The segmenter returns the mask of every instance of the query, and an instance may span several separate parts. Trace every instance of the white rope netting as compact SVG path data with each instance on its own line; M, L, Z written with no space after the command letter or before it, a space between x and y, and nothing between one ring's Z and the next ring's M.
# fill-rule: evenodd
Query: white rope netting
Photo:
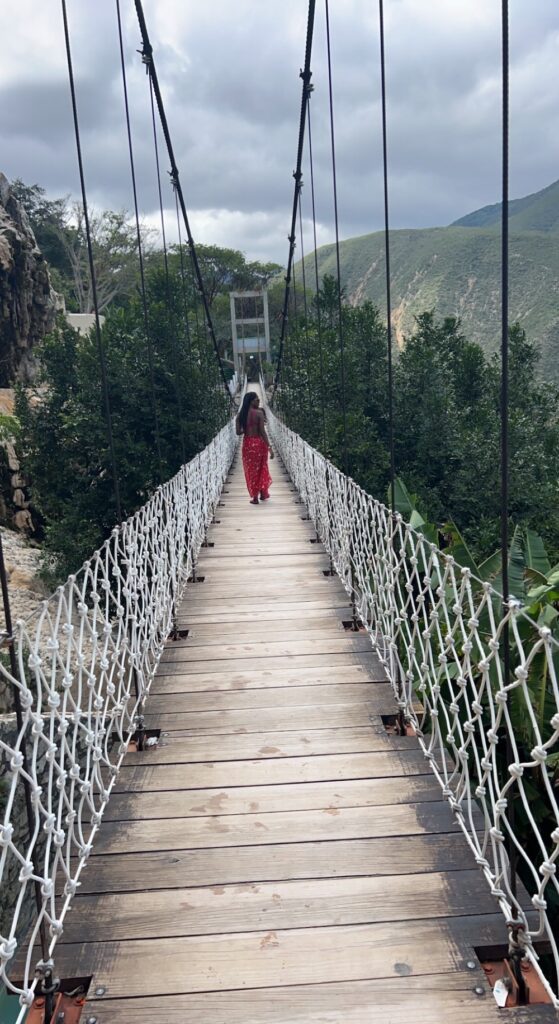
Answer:
M559 851L559 811L555 776L559 734L559 645L545 619L532 621L517 600L510 600L504 613L500 594L413 529L399 514L393 515L267 410L268 431L299 493L383 665L403 718L413 726L423 751L509 925L510 943L521 942L527 957L538 965L534 941L548 941L557 972L559 961L552 915L557 917L559 890L556 868ZM510 637L510 681L505 680L501 647L506 622ZM509 852L514 847L522 882L513 896ZM551 971L547 971L546 984L555 1005L559 1006Z
M19 694L22 712L20 728L15 716L5 716L0 733L0 884L3 897L0 912L0 981L21 999L21 1021L34 995L39 932L46 932L51 957L92 846L130 738L142 720L144 705L165 643L173 627L177 605L195 564L238 444L232 422L169 482L159 488L145 506L113 532L107 542L26 621L18 621L13 631L18 670L15 676L1 663L1 675ZM31 830L27 819L25 799L26 782L32 810Z

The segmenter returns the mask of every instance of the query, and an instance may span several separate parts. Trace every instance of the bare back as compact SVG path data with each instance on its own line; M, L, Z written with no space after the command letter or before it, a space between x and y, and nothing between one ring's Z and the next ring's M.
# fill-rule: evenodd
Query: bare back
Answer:
M264 436L264 415L261 409L254 409L250 408L248 414L245 432L245 436L252 437Z

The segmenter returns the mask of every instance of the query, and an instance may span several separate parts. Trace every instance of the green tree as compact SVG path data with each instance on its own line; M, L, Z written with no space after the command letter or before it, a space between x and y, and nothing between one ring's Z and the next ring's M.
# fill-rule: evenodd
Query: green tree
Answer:
M153 353L154 388L152 392L142 306L138 296L122 307L112 305L101 334L107 363L117 467L124 515L129 515L146 501L155 488L212 439L229 414L229 404L205 333L189 322L191 347L187 350L185 313L178 305L179 288L173 286L169 295L163 275L155 273L149 279L150 334ZM17 410L21 425L20 447L24 465L31 482L33 506L42 515L45 549L52 558L54 574L59 578L76 569L105 538L117 520L95 332L80 337L62 318L53 333L42 343L40 376L34 387L18 393ZM161 456L161 465L157 453L154 401L156 406Z

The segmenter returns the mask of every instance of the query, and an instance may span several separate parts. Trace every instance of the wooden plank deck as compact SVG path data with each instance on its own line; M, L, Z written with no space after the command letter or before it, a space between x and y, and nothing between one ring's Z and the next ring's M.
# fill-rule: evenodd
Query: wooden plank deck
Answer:
M209 536L215 546L204 549L197 570L206 580L190 587L180 612L180 626L190 630L187 640L169 643L148 706L147 726L164 730L158 748L127 756L57 953L57 969L72 976L94 974L86 1015L101 1024L336 1024L397 1024L444 1024L453 1018L467 1024L502 1020L479 968L469 969L474 946L504 942L507 930L414 738L387 736L380 715L394 711L391 690L366 638L345 633L342 622L350 612L340 581L323 576L327 561L281 468L274 462L272 500L257 508L249 505L238 460ZM538 1007L506 1012L513 1022L556 1020L551 1009Z

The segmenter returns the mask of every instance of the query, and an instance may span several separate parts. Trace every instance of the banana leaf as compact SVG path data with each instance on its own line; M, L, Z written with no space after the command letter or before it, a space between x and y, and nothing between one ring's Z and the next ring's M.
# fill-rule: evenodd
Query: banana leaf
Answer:
M535 569L530 567L525 567L525 578L526 582L532 589L536 587L546 586L548 581L547 576Z
M559 580L554 583L550 583L532 588L528 591L527 598L530 603L541 603L542 601L551 602L559 600Z
M449 552L452 556L460 565L468 567L477 576L479 573L479 568L462 535L453 520L449 520L442 530L451 540Z
M524 556L524 548L522 531L518 525L515 529L510 543L508 555L508 583L509 595L513 596L523 601L525 595L524 568L525 567ZM503 585L502 580L502 572L499 571L494 579L489 578L495 591L502 596Z
M410 495L403 481L398 477L395 481L395 501L396 511L400 513L413 529L423 534L428 542L433 543L438 543L438 531L434 524L426 522L424 518L417 509L414 496Z
M396 477L394 485L395 499L395 510L401 514L407 521L411 520L412 513L416 511L416 506L405 485L400 477ZM389 487L389 500L391 495Z
M534 570L547 577L551 571L551 567L544 544L540 536L533 530L526 528L524 540L525 562L527 568Z
M501 567L501 550L497 549L494 553L482 562L479 566L477 574L483 581L492 581L497 575Z

